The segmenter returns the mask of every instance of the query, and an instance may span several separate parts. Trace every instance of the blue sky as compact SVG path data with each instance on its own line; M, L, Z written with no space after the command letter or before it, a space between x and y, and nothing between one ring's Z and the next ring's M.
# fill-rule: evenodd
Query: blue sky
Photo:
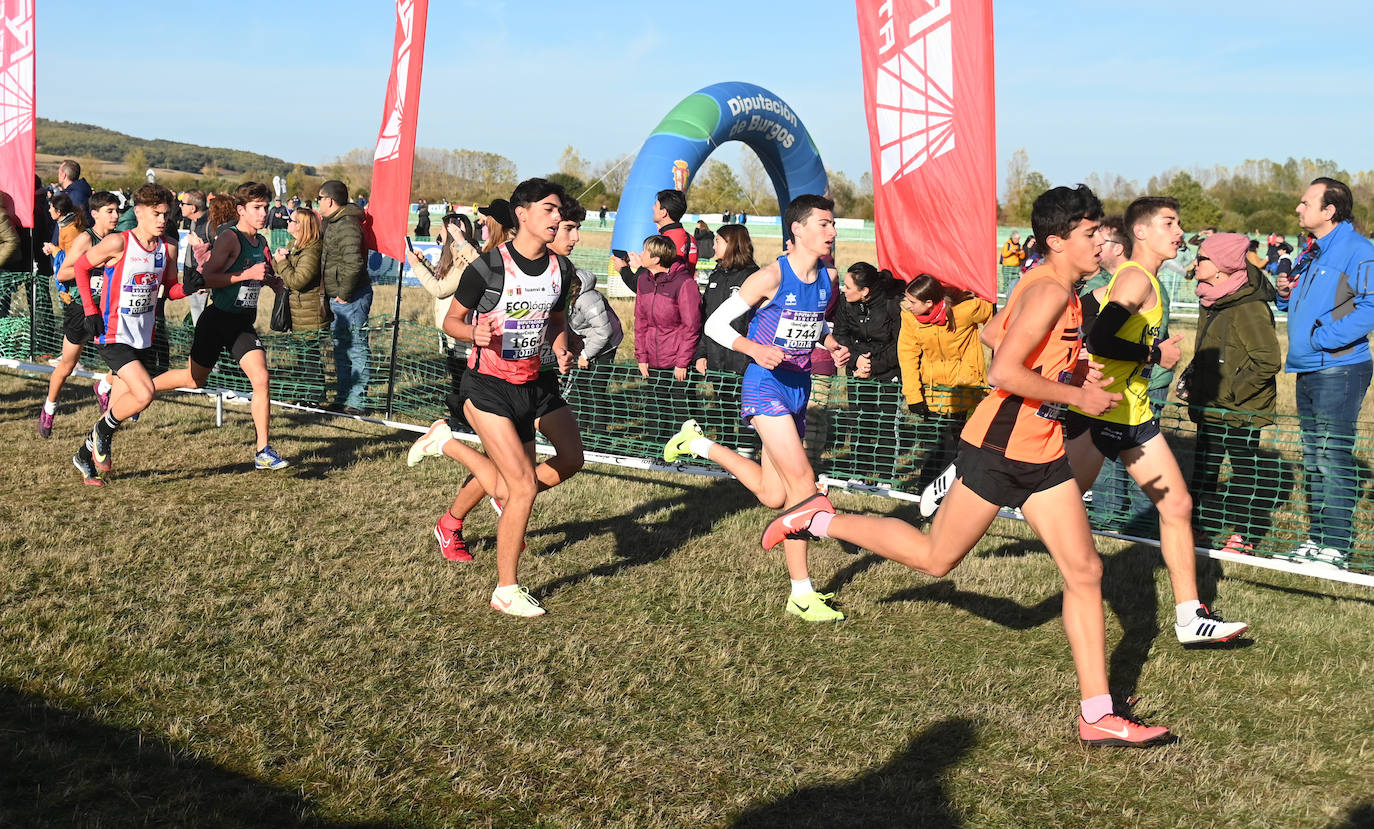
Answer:
M1032 165L1056 183L1078 182L1094 171L1145 181L1170 167L1233 165L1250 158L1322 157L1334 159L1352 172L1374 167L1366 151L1374 109L1370 83L1374 52L1359 45L1374 21L1368 2L1329 2L1304 21L1293 3L1192 2L1108 3L1005 0L995 5L999 183L1011 152L1026 148ZM754 82L786 100L810 130L828 166L857 179L870 168L855 11L848 0L791 0L787 3L703 0L692 3L431 0L418 136L420 145L499 152L515 161L522 176L552 172L565 145L574 145L592 163L635 150L671 106L698 88L726 79ZM215 2L115 3L105 15L92 15L89 0L38 0L38 109L40 117L97 124L135 135L246 149L305 163L321 163L376 141L392 45L395 5L387 0L341 0L264 4L252 15ZM172 56L164 79L114 66L124 49L162 51ZM715 154L735 163L742 145L730 144ZM1340 43L1348 50L1321 57Z

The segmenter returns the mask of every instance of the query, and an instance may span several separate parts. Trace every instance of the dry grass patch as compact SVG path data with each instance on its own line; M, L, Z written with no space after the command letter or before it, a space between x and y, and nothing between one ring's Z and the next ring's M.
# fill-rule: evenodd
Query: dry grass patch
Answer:
M0 541L7 563L0 580L0 726L5 732L0 823L9 825L766 826L956 825L1325 826L1369 819L1371 637L1374 599L1367 590L1200 562L1205 596L1256 627L1254 644L1229 651L1182 651L1168 630L1170 597L1157 550L1104 542L1113 687L1145 695L1144 713L1175 728L1184 741L1152 752L1085 751L1073 741L1074 689L1054 567L1021 525L1002 521L952 578L939 583L829 542L816 545L813 569L819 588L837 591L850 621L810 626L782 613L786 584L781 558L756 546L768 515L736 483L595 467L537 502L522 580L549 607L549 617L522 623L489 611L495 514L481 506L467 525L479 562L454 566L436 554L429 528L463 476L458 465L433 460L406 470L407 435L280 412L274 442L295 465L280 474L251 471L248 412L231 407L228 426L216 430L206 402L180 396L161 401L115 441L115 479L100 491L82 487L67 459L95 410L63 404L51 442L32 434L42 384L10 374L0 376L0 436L13 449L1 472ZM840 494L841 508L882 512L896 506L880 499Z

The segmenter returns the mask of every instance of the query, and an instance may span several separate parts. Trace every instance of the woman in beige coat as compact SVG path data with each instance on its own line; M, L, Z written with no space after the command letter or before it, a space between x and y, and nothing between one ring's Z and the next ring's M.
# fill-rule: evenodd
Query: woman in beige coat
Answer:
M295 241L290 249L281 248L275 252L273 266L289 290L288 300L291 313L291 330L296 335L288 340L297 365L278 374L296 387L295 393L287 393L288 398L304 404L318 404L325 399L325 375L321 341L327 325L324 315L325 299L322 284L322 236L320 216L307 209L299 208L291 214L287 229Z

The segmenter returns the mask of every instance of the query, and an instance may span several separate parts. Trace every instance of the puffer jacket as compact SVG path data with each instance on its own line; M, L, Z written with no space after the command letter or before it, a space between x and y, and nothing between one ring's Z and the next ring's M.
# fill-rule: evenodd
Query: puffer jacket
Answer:
M1248 282L1234 293L1221 298L1210 308L1201 308L1194 355L1187 379L1189 414L1192 421L1258 428L1275 423L1277 393L1275 377L1282 368L1282 358L1275 327L1274 315L1269 303L1276 297L1276 291L1266 275L1252 264L1247 264Z
M323 286L327 297L350 302L370 288L368 269L368 254L363 227L364 213L356 204L349 203L341 207L330 216L324 219L321 261Z
M921 323L909 312L902 311L898 351L904 397L910 405L925 403L933 412L944 414L961 414L972 410L984 396L987 379L986 359L977 328L992 317L992 303L970 294L948 310L954 321L954 326ZM932 387L954 387L954 391Z
M702 329L700 294L688 263L678 260L666 272L656 275L642 267L638 273L635 306L635 361L656 369L690 367Z
M701 318L705 320L730 297L736 295L747 278L759 269L756 265L748 268L729 270L717 268L709 274L703 297ZM703 335L699 339L694 359L706 358L708 370L743 374L751 360L742 353L726 347ZM752 311L733 321L732 327L742 337L748 337L748 327L753 315Z
M321 240L316 240L306 247L291 250L284 259L274 261L273 265L276 273L280 276L291 291L289 302L293 331L317 330L324 327L323 307L324 299L321 274Z
M859 357L868 353L871 362L869 379L884 381L896 380L900 371L897 350L898 339L901 328L900 300L897 296L882 295L855 302L840 301L836 307L833 331L836 340L850 350L847 374L852 376Z
M595 274L585 269L578 269L576 273L581 283L581 289L568 317L568 322L573 331L583 338L583 355L589 360L613 360L617 349L623 339L623 330L621 322L604 295L597 290L597 279Z

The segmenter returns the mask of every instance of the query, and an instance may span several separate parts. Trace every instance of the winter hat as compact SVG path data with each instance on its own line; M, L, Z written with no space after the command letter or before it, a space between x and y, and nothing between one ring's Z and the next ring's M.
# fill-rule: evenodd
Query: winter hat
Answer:
M1212 261L1221 273L1227 274L1244 273L1246 269L1246 254L1249 247L1249 238L1243 234L1235 233L1217 233L1203 240L1199 248L1199 255Z

